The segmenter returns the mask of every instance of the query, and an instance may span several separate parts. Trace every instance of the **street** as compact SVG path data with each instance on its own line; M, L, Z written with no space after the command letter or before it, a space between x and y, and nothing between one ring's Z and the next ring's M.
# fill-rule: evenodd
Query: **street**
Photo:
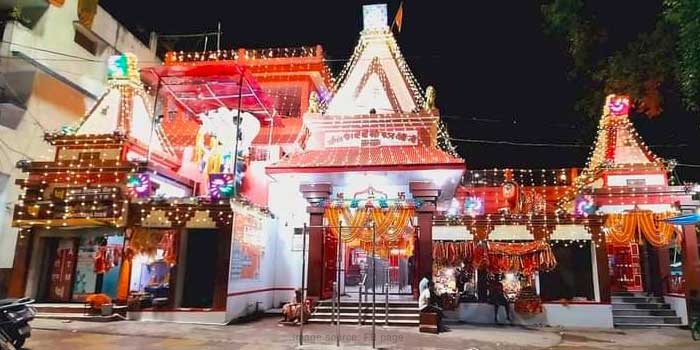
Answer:
M102 349L106 350L193 349L293 349L298 347L298 327L278 325L276 318L266 318L253 322L227 326L125 321L108 323L66 322L58 320L37 319L33 323L34 331L25 348L31 350L49 349L58 350ZM555 328L530 328L503 326L499 327L456 324L450 326L451 331L440 335L422 334L412 327L377 327L376 347L386 349L514 349L661 349L697 349L700 343L693 342L688 331L676 328L621 329L607 330L563 330ZM309 325L305 328L304 349L335 349L336 328L328 325ZM345 349L360 349L371 348L371 326L341 326L341 347Z

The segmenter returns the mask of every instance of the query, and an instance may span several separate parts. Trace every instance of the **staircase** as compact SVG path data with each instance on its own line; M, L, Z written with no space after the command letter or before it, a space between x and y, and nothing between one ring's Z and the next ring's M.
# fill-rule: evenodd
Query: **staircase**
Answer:
M419 310L417 301L390 301L388 309L388 325L393 326L410 326L417 327L419 324ZM360 324L358 320L358 301L341 300L340 305L340 324ZM333 318L332 307L332 300L325 300L319 302L309 320L310 323L321 323L330 324ZM385 300L377 300L376 307L376 324L381 326L386 325ZM361 324L370 325L372 324L372 307L371 300L368 304L363 301L361 312Z
M663 297L656 297L640 293L618 292L612 294L613 318L613 322L616 327L657 327L661 326L672 327L677 327L682 325L681 319L670 307L670 305L665 303Z

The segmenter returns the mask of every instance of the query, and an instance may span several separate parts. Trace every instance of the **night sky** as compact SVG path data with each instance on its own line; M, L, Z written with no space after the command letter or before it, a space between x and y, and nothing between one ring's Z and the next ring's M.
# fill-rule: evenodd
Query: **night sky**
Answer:
M586 87L568 79L570 60L561 41L544 33L539 1L479 2L410 0L405 2L403 30L397 37L403 53L422 86L433 85L437 91L437 103L453 137L466 139L536 143L583 144L587 147L542 147L456 142L459 153L466 159L469 168L519 167L538 168L583 167L595 134L598 117L592 118L573 110L577 95ZM283 47L322 44L334 72L339 72L355 46L362 26L361 5L378 1L218 1L210 0L188 1L103 0L100 4L137 34L147 37L149 31L167 34L191 33L215 30L217 21L221 21L223 33L222 48L252 48ZM700 115L683 111L679 97L666 94L663 115L652 120L639 115L632 118L644 140L662 157L678 159L679 163L700 164ZM623 43L641 30L652 29L659 4L649 1L595 1L603 11L597 14L604 21L615 24L609 34L611 45ZM678 167L681 180L700 180L700 168ZM178 44L178 49L203 49L202 41L190 40ZM399 5L399 1L388 1L391 18Z

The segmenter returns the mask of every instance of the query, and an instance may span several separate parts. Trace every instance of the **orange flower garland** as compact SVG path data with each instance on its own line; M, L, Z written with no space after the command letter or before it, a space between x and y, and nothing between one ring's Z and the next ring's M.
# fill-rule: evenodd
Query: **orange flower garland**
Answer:
M530 273L534 271L548 271L556 268L557 262L549 244L544 241L539 241L520 243L506 243L492 242L476 243L472 241L466 242L433 242L433 259L435 267L453 266L463 262L476 268L484 267L493 272L519 272Z
M674 215L670 213L657 214L650 211L643 211L637 210L622 214L608 214L605 225L608 231L607 236L608 242L618 244L625 244L637 241L643 236L647 242L656 247L663 247L669 245L675 236L679 241L682 235L676 235L675 226L662 221Z
M416 210L410 206L396 206L386 209L368 206L354 210L354 214L349 208L342 206L330 206L325 209L325 215L329 231L334 237L338 237L350 247L360 247L368 252L372 250L373 230L367 226L371 219L374 223L374 229L376 233L376 244L374 248L379 256L389 256L392 249L403 250L405 255L412 255L414 247L414 232L411 226L411 220ZM341 217L343 226L341 228Z

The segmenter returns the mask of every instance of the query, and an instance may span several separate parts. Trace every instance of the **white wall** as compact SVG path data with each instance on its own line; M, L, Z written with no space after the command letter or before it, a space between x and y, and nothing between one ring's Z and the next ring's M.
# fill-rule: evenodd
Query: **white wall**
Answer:
M511 303L511 317L515 325L539 325L556 326L578 328L613 328L612 306L608 304L570 304L567 306L560 304L543 304L543 312L539 314L529 317L525 317L513 311L513 306ZM484 303L460 303L458 309L452 315L460 320L468 323L485 324L494 324L494 309L493 305ZM506 322L506 314L502 306L499 310L499 322Z
M268 218L262 220L263 224L262 230L264 237L261 260L259 268L259 276L255 279L242 279L232 280L230 271L229 275L226 313L226 320L228 321L254 312L257 304L260 311L276 307L273 303L273 293L275 285L276 256L275 256L277 224L275 219ZM240 219L240 215L234 211L234 221ZM232 246L231 254L233 255L233 248L236 238L234 237L231 242ZM229 262L233 259L231 255Z
M143 64L154 65L160 62L152 51L135 37L103 9L99 7L92 26L92 31L107 42L108 47L97 57L74 42L75 31L73 22L78 20L77 9L78 0L66 0L62 7L50 6L34 27L30 29L15 21L8 22L5 31L4 41L13 44L2 44L2 50L3 56L9 56L9 51L19 51L25 54L94 94L99 95L104 88L106 81L106 62L108 57L119 52L133 52Z
M664 295L664 301L670 305L671 307L681 319L681 323L684 325L688 325L688 315L686 301L685 297L681 296L676 296Z
M11 56L11 51L19 51L37 61L62 77L80 86L95 95L99 95L106 86L106 58L118 51L135 53L143 64L151 65L160 62L153 53L100 7L93 23L93 30L112 45L99 56L95 56L74 42L75 29L72 22L77 20L77 0L66 0L62 7L50 6L32 29L13 21L7 23L3 38L4 43L0 44L0 74L31 70L22 76L34 81L28 82L30 95L23 118L15 130L0 125L0 168L0 172L11 175L7 187L0 190L0 255L0 269L12 268L17 234L17 229L11 227L12 209L20 193L19 186L14 185L15 179L27 177L14 166L20 159L43 160L53 159L53 149L43 141L44 131L58 130L61 126L76 124L94 101L73 88L30 65L21 58L4 58ZM18 86L10 85L6 94L10 96L23 90ZM62 54L46 52L54 51Z
M276 308L282 303L294 300L294 293L292 289L301 287L301 274L302 256L301 245L294 237L294 227L302 227L309 222L309 215L306 211L307 203L300 192L298 184L274 182L270 184L269 208L277 217L277 227L275 232L276 242L274 273L274 284L276 289L273 293L273 302ZM308 235L307 237L307 255L308 253Z

